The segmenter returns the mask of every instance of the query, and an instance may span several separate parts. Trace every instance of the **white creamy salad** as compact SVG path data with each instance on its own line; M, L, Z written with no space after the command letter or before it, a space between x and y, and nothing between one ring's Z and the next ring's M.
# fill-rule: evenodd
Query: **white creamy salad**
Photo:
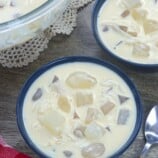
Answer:
M136 104L132 93L127 84L117 74L105 67L90 63L78 62L60 65L53 68L43 74L32 84L27 93L24 101L23 116L25 128L29 136L37 147L49 157L56 158L104 158L112 155L122 147L122 145L126 143L134 129L136 121Z
M0 23L6 22L17 18L30 12L37 8L49 0L0 0Z
M158 64L158 0L106 0L100 11L98 17L98 22L97 27L98 25L99 35L103 43L116 55L124 59L134 62L138 63L151 64Z

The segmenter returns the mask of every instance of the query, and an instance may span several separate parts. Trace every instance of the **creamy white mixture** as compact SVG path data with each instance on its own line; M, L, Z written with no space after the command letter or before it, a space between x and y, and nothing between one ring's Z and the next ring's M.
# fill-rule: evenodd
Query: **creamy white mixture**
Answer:
M0 23L6 22L17 18L30 12L37 8L43 4L47 1L49 0L0 0Z
M158 0L107 0L100 10L98 17L98 28L101 39L106 46L115 54L120 57L130 61L138 63L153 64L158 64Z
M64 64L53 68L46 72L37 79L29 89L24 101L23 116L25 127L29 136L37 146L41 150L50 157L55 158L103 158L108 157L120 149L130 136L134 128L136 120L136 110L135 101L131 92L127 85L117 74L106 68L95 64L76 62L74 63Z

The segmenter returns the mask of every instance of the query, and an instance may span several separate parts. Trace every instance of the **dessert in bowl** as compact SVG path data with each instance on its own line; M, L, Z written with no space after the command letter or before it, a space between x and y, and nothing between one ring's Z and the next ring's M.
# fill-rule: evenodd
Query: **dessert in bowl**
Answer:
M41 32L47 28L52 24L54 24L59 17L60 17L67 7L69 3L69 0L27 0L23 1L17 0L0 0L0 12L1 16L0 21L0 50L5 49L9 47L15 46L15 45L23 43L36 36Z
M19 96L17 104L17 120L18 126L23 137L27 143L36 153L42 157L63 158L95 158L116 157L123 153L134 140L140 128L142 117L142 108L140 98L135 87L129 78L121 71L112 65L101 60L89 57L66 57L54 61L42 67L31 76L25 84Z
M0 0L0 9L1 7L0 12L1 17L0 19L0 23L3 23L8 21L13 20L30 12L39 7L48 1L49 0L32 0L34 1L27 0L23 1L19 0Z
M97 1L94 9L93 16L93 26L94 34L97 40L104 50L109 53L114 57L120 60L133 65L143 67L153 67L158 66L158 53L157 55L158 47L158 21L157 10L158 2L154 0L149 1L147 0L105 0L101 1Z

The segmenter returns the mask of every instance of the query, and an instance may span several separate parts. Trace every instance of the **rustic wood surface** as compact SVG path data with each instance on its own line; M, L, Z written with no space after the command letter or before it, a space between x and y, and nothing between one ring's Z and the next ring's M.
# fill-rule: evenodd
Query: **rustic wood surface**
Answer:
M8 143L17 149L28 154L34 158L38 157L27 145L24 141L17 127L16 120L16 112L15 114L16 106L16 102L20 89L27 78L37 69L42 65L47 63L59 57L74 55L80 55L96 57L110 62L118 66L133 80L137 87L140 93L143 104L144 110L144 119L152 107L152 106L158 103L158 87L157 89L158 81L158 73L145 73L134 70L106 54L98 45L95 40L92 33L91 26L91 16L93 5L93 3L82 10L81 9L77 21L77 27L70 36L59 36L53 39L49 44L48 49L44 51L36 61L32 63L28 66L23 68L13 69L4 68L0 65L0 135L2 135ZM127 151L120 157L125 158L138 158L142 148L143 148L144 142L143 132L142 128L137 138ZM154 146L149 153L148 158L158 158L158 146Z

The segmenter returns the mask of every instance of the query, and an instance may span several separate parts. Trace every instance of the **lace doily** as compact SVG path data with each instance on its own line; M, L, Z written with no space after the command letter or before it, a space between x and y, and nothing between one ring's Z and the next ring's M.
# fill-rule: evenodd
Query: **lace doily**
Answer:
M20 67L28 65L31 62L38 58L38 57L43 50L47 48L48 43L50 39L58 34L64 34L69 35L73 30L76 25L77 12L79 8L83 7L84 6L94 0L71 0L70 4L62 16L56 22L56 23L51 26L46 30L38 35L34 38L24 43L10 48L5 50L1 50L0 53L0 63L2 66L11 68L14 67Z

